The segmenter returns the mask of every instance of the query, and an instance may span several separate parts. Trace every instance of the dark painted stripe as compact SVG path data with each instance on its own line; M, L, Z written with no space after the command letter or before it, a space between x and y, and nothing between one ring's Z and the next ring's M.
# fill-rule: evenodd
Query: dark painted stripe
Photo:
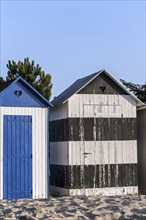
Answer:
M138 124L137 122L138 134L138 140L137 138L138 144L138 163L138 180L139 192L142 194L146 195L146 107L145 109L139 110L137 112L137 116Z
M102 73L92 81L86 86L77 93L80 94L115 94L128 95L128 93L119 86L109 77L106 74Z
M54 186L71 189L92 188L114 187L135 186L137 186L137 164L106 164L104 165L89 165L81 166L73 165L75 166L55 165L50 165L51 176L51 180L50 184Z
M111 140L135 140L137 139L136 130L136 118L95 118L97 119L91 118L65 118L67 119L63 119L50 122L50 130L49 135L50 133L50 142L69 141L79 141L83 140L88 141L93 141L94 139L94 129L96 126L96 140L106 140L104 141Z

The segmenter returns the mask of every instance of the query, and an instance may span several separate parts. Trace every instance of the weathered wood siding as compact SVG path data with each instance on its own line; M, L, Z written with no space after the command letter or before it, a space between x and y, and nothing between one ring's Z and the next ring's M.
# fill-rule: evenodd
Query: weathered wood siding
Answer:
M140 193L145 194L146 194L146 106L145 108L141 108L137 113L138 127L138 184Z
M65 105L66 117L62 117L62 113L65 106L61 105L50 112L51 117L50 124L50 144L51 182L54 190L64 194L79 195L104 194L108 195L133 193L137 192L137 146L136 115L136 101L117 85L108 77L102 74L91 82L79 92L71 97ZM60 106L61 110L61 118L58 110ZM56 113L57 117L53 117Z

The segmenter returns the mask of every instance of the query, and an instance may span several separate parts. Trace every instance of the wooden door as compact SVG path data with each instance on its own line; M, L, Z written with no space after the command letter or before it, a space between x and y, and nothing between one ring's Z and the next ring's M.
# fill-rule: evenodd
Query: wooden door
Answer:
M32 116L22 116L14 115L4 115L4 124L3 122L4 127L3 150L3 195L4 199L11 199L28 198L32 198Z

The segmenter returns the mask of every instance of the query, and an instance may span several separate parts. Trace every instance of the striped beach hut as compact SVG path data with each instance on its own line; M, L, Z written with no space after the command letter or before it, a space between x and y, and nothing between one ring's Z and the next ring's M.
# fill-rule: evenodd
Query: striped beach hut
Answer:
M41 95L21 77L1 84L0 85L0 199L8 199L31 198L47 198L49 189L48 166L49 168L48 153L48 108L50 105L48 101Z
M52 101L53 108L50 109L50 160L51 182L51 190L53 194L66 195L113 195L132 194L138 192L137 173L137 133L136 129L137 125L136 120L136 107L144 104L123 86L110 74L106 70L102 70L83 78L79 79Z
M137 131L138 139L138 180L139 192L146 195L146 105L137 109L137 115L138 127Z

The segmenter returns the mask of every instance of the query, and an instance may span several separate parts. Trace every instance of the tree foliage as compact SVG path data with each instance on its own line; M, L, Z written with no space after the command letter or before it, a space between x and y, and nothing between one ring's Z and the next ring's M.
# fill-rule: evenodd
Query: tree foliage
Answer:
M27 82L31 85L42 95L48 100L50 100L51 94L52 85L51 80L51 75L49 74L45 74L45 73L37 63L36 66L34 60L30 61L29 58L24 58L24 59L23 63L22 61L15 62L14 60L10 61L9 59L7 66L8 70L6 78L6 81L14 79L18 77L19 76L23 77ZM0 80L2 81L3 80L2 76Z
M139 98L142 102L146 103L146 84L141 85L132 83L133 82L126 82L126 81L121 79L120 81L122 82L125 87L126 85L127 90L128 88L130 92L131 92Z
M2 76L1 78L0 76L0 83L4 83L5 81Z

